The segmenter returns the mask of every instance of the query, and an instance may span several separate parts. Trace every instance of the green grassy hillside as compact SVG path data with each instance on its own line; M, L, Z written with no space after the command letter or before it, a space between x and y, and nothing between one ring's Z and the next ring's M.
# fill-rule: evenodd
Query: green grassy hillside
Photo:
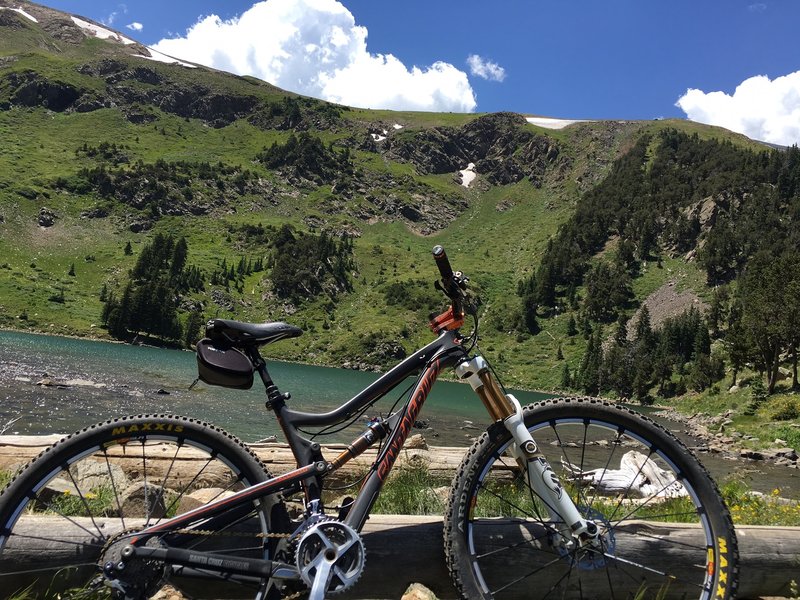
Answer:
M191 313L256 321L285 320L305 328L306 335L268 349L280 358L332 365L387 366L399 346L407 353L431 339L426 317L436 302L431 246L442 243L456 268L466 271L483 299L481 345L511 385L545 389L561 387L565 363L576 372L586 351L586 337L568 334L569 317L581 315L579 303L540 311L538 334L520 326L523 307L517 286L536 272L552 238L572 218L583 197L602 183L616 162L648 134L653 154L665 129L727 142L746 151L762 147L727 131L682 121L581 123L557 131L528 125L521 115L433 114L352 109L286 93L263 82L214 71L146 60L146 48L89 37L61 13L22 1L37 23L6 9L0 15L0 327L104 338L102 288L121 296L141 252L159 233L187 239L189 264L205 275L204 289L185 292L179 300L178 318L184 324ZM353 237L349 290L323 291L300 299L275 292L272 269L279 252L274 233L288 223L296 236L321 233ZM646 257L631 285L633 296L622 312L631 315L645 299L668 283L708 303L712 294L701 265L663 247ZM226 283L212 284L211 274L244 259L265 261L265 270L241 274ZM458 171L475 162L478 175L469 187L462 186ZM616 255L614 234L593 259ZM263 238L251 234L259 225L268 233Z

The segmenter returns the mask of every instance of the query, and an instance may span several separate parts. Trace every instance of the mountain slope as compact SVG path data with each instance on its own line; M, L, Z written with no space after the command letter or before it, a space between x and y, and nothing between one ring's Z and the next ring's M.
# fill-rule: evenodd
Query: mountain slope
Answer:
M566 336L566 313L539 314L542 332L533 336L519 326L523 305L517 293L518 283L535 273L551 239L573 216L581 198L603 182L617 159L636 147L644 134L654 140L666 129L730 141L737 148L761 149L760 145L726 131L681 121L579 123L558 131L535 127L518 114L464 115L358 110L297 96L263 82L205 68L148 59L148 48L77 22L71 16L27 2L0 2L0 233L0 326L104 337L102 289L121 297L137 259L158 234L186 236L189 263L205 278L202 290L183 292L176 308L184 325L191 313L251 320L283 319L304 327L307 335L274 348L284 358L331 364L385 365L428 340L427 312L438 305L430 247L443 243L455 265L468 273L484 298L483 345L516 385L551 389L561 382L560 352L574 370L580 361L586 341ZM318 239L318 234L354 237L347 285L326 286L303 297L277 285L275 266L289 250ZM632 282L635 298L626 310L669 281L709 300L711 294L698 264L667 253L660 257L663 269L649 268ZM461 173L471 162L478 177L466 187ZM227 275L241 261L265 265Z

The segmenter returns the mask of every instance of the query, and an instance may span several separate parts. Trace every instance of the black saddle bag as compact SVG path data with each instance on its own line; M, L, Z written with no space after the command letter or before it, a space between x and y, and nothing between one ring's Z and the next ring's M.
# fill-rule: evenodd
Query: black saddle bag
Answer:
M207 384L238 389L251 389L254 379L254 368L252 363L246 355L236 348L205 338L197 343L196 350L199 378Z

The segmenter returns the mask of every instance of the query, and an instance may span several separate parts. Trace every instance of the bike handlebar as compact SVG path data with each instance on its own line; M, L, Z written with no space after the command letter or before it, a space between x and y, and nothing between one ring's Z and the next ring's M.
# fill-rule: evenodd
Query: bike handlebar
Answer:
M436 245L433 249L433 255L442 278L443 282L449 287L453 279L454 274L448 258L443 247L440 245Z
M433 329L438 333L445 329L456 329L462 325L465 311L476 317L477 325L477 304L467 291L468 278L460 271L454 272L442 245L436 245L432 252L442 280L435 282L435 287L444 293L451 301L451 306L446 312L439 315L431 315Z

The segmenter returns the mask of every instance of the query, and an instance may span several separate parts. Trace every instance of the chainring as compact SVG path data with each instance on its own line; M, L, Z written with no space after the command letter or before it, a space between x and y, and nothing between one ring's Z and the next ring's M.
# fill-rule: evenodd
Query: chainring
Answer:
M348 525L330 517L308 526L297 544L296 557L296 564L302 580L313 590L318 576L327 574L327 582L323 582L326 595L335 595L350 589L361 576L365 563L365 550L360 534Z

